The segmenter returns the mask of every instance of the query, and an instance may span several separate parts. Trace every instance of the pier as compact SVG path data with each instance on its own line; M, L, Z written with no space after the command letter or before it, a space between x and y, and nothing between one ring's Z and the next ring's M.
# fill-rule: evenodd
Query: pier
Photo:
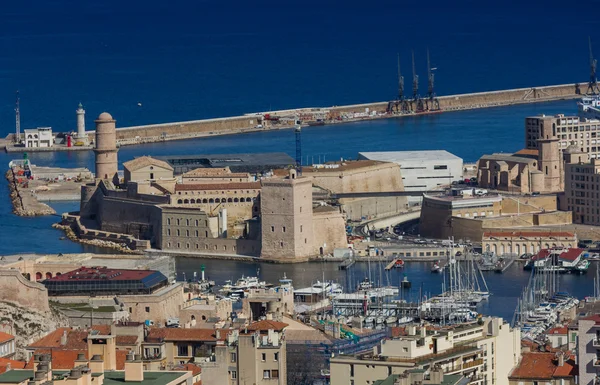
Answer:
M394 268L396 264L396 262L400 260L400 258L394 258L389 264L385 266L385 271L390 270Z
M255 132L261 132L294 128L298 119L305 125L309 126L318 121L320 125L403 117L445 112L561 100L580 98L588 83L569 84L535 87L442 96L438 97L440 110L416 112L388 112L389 101L341 106L307 108L251 113L240 116L125 127L117 129L117 141L119 146L123 146L177 140ZM8 152L33 151L61 151L61 146L41 149L12 146L13 133L1 144ZM94 135L94 131L86 131L89 136Z

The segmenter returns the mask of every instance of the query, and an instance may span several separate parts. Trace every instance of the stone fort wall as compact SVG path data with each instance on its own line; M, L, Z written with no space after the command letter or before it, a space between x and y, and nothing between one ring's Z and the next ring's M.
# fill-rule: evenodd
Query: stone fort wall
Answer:
M0 301L12 303L21 307L34 309L40 312L44 312L49 311L48 294L47 289L41 284L27 280L17 269L13 270L0 270Z

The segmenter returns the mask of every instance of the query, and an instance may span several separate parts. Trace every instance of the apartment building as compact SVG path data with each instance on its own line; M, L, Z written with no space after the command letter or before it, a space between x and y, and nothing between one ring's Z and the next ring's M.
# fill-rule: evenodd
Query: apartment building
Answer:
M555 353L537 352L524 353L520 362L511 372L509 376L509 385L528 385L549 384L572 385L576 384L577 368L574 357L564 352L560 351Z
M600 156L600 121L574 116L566 116L562 113L554 116L549 116L543 115L525 118L525 140L526 148L531 149L540 149L540 139L557 139L559 148L561 151L572 145L576 145L580 151L589 154L592 159ZM548 128L552 127L551 134L549 130L543 135L544 127Z
M595 314L582 318L578 320L578 341L577 348L579 372L579 385L596 385L600 380L600 314Z
M474 385L508 385L508 374L521 358L519 329L513 329L500 318L490 317L478 322L458 325L442 329L430 328L423 326L419 328L413 325L406 328L406 335L382 340L372 353L351 356L339 355L331 358L331 385L372 385L374 379L380 379L416 369L424 370L429 376L438 366L447 375L461 375L468 379L468 383Z
M573 212L573 222L575 223L596 225L600 224L600 159L596 158L589 159L591 155L585 153L575 146L570 146L564 151L565 167L565 198L561 208Z

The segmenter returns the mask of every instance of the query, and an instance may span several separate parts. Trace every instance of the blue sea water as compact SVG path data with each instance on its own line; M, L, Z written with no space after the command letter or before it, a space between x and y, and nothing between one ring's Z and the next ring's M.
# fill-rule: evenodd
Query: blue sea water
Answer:
M432 66L436 68L436 88L439 95L585 81L588 75L587 36L597 43L600 57L600 35L595 14L573 2L515 2L495 3L460 1L403 2L386 0L370 3L355 1L276 1L231 2L182 0L174 2L152 0L112 1L31 0L29 2L3 2L0 22L0 136L14 131L14 91L20 89L22 128L49 125L58 131L74 130L76 104L84 103L89 129L98 113L108 110L122 126L226 116L262 110L333 105L388 100L396 96L396 54L400 52L406 90L411 90L411 53L414 49L421 94L426 92L426 48L430 49ZM515 151L523 147L523 118L528 115L575 112L573 101L526 105L303 129L303 151L308 162L356 157L358 151L444 149L473 162L484 153ZM140 155L284 151L293 156L295 150L292 130L123 147L119 152L120 163ZM61 253L83 251L83 246L59 239L61 233L48 227L58 217L18 218L11 214L5 179L0 179L0 254L31 252ZM93 168L92 152L29 154L34 164ZM516 304L516 294L527 277L516 270L510 279L497 280L496 298L508 297L488 310L499 314ZM226 263L210 268L222 277L235 270L235 278L254 265ZM319 275L312 265L298 266L293 278L309 284L309 276ZM565 281L582 297L590 291L590 280ZM76 209L77 203L52 203L58 212ZM183 262L180 271L195 269L201 261ZM0 164L6 165L12 156L0 153ZM438 284L423 275L432 292ZM559 21L560 28L540 28Z

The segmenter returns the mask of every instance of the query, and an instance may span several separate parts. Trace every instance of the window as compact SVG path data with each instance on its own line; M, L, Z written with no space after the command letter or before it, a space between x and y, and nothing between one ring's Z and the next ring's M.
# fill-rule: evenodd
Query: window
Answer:
M434 170L445 170L449 167L446 165L434 165Z
M262 362L266 361L266 353L262 353L261 356L261 361L264 361Z
M274 232L274 226L271 226L271 231Z
M171 218L167 218L167 225L170 225L171 223Z
M272 370L271 373L271 378L276 379L280 378L279 377L279 370Z
M232 363L236 363L237 361L237 354L235 353L231 353L231 361Z
M286 230L286 227L284 226L283 225L282 230L285 234Z
M303 230L303 225L300 225L300 232L304 231Z
M190 234L188 229L187 231L186 229L186 236L189 237L189 233Z
M150 312L150 307L146 306L148 307L145 307L145 312L148 313Z
M167 236L170 236L171 234L171 230L169 229L167 229Z
M154 173L150 173L150 179L153 180L154 178Z
M272 378L270 376L270 371L268 370L263 370L263 379L268 379Z
M350 377L353 377L354 375L354 365L352 364L350 364Z
M278 352L275 352L274 355L274 361L278 361Z
M178 228L176 231L177 236L180 236L180 231Z
M237 379L237 371L232 371L230 372L231 374L231 379Z
M188 356L188 345L179 345L178 348L178 355L181 356Z

